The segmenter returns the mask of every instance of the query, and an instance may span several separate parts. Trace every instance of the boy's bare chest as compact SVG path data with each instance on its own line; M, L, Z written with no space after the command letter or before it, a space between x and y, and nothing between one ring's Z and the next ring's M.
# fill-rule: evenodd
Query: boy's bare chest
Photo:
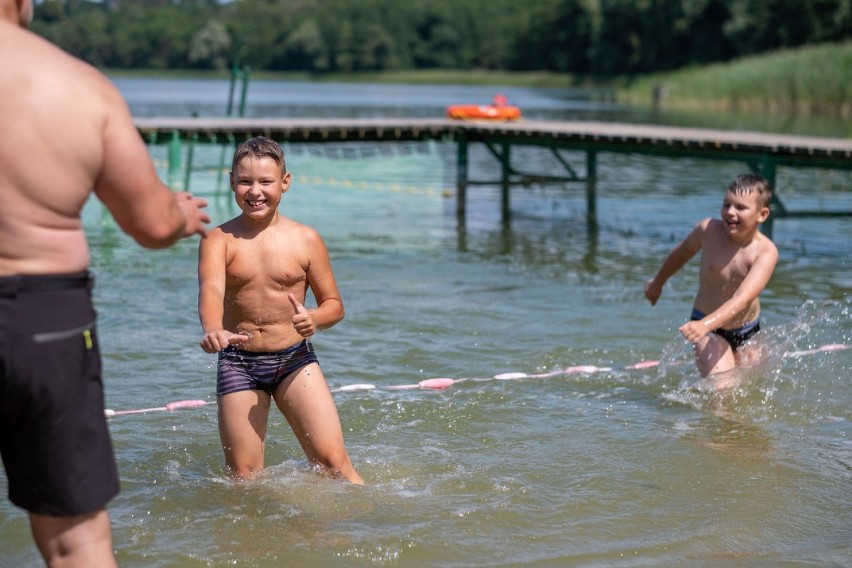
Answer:
M254 284L280 289L289 289L304 281L307 274L307 263L303 261L299 248L283 239L268 239L263 241L234 241L233 246L229 245L229 251L226 267L226 279L228 288L241 288L249 284Z
M749 252L748 247L720 246L704 250L702 258L702 276L713 280L717 279L722 282L737 282L743 280L747 275L753 263L752 256Z

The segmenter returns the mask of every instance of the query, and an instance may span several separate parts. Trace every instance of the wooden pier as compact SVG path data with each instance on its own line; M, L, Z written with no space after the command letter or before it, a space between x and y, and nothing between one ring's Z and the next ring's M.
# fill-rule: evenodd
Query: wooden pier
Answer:
M596 183L598 154L609 152L740 161L775 185L775 171L778 166L852 170L852 138L825 138L750 132L599 122L568 122L524 120L505 123L407 118L181 118L136 118L136 127L149 144L170 144L170 173L179 171L181 143L234 143L256 135L263 135L280 142L303 143L357 142L391 142L439 140L457 144L457 214L461 223L465 219L467 187L473 184L492 184L501 186L504 220L510 216L510 190L513 185L541 182L582 182L586 184L587 218L590 231L596 230ZM548 148L566 170L560 175L521 171L512 166L511 147L522 145ZM497 180L470 180L468 174L468 152L471 144L483 144L500 164L501 177ZM852 211L788 211L776 196L772 205L773 214L764 228L771 235L773 218L852 216ZM585 153L585 172L579 173L562 157L560 151L579 151Z

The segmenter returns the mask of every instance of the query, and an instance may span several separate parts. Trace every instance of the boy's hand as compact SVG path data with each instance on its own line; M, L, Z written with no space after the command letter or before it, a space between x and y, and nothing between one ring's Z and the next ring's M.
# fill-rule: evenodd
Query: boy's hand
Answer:
M297 332L304 338L309 338L316 333L316 326L312 316L308 310L297 300L293 293L289 293L288 297L294 309L294 314L292 322Z
M698 342L702 338L708 334L710 330L708 328L701 320L695 320L686 323L679 327L679 330L687 340L694 344Z
M650 302L653 307L658 300L661 295L662 290L661 286L657 285L656 280L652 278L645 283L644 292L645 296Z
M200 344L201 348L208 353L216 353L224 349L229 345L242 343L250 340L250 336L246 334L237 334L224 330L217 330L205 334Z

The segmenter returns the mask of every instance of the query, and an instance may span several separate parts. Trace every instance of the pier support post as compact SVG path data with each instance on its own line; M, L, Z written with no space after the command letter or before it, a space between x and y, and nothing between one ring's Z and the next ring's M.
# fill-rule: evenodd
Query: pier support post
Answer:
M181 148L180 131L174 130L169 143L168 156L168 185L173 189L180 189L180 183L179 179L181 163Z
M193 131L189 144L187 156L183 188L184 191L190 191L191 176L193 165L194 151L198 138L198 133Z
M510 145L504 142L501 146L500 160L501 164L501 207L502 221L504 225L509 224L511 216L510 195L510 185L511 164Z
M775 217L780 217L784 215L785 210L778 197L776 185L776 170L774 161L769 156L764 156L761 165L761 176L766 179L772 189L772 196L770 204L770 214L767 220L762 224L761 231L770 239L772 239L774 220Z
M468 181L468 144L466 139L462 136L457 139L457 179L456 212L459 222L464 222L466 215L466 193Z
M227 133L226 138L227 142L222 145L220 153L219 168L216 178L216 196L218 197L222 195L221 190L222 181L229 178L229 165L226 160L226 152L230 149L236 149L236 140L233 133Z
M587 153L586 192L587 214L587 231L591 234L596 234L598 229L596 213L596 194L597 172L597 152L590 149Z

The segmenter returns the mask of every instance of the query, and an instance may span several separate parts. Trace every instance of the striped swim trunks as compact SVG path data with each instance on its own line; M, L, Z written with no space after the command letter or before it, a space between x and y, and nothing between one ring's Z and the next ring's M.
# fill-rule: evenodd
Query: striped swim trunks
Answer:
M319 363L311 343L307 339L301 342L277 352L257 352L242 350L231 345L219 352L217 376L217 397L232 393L247 390L262 390L271 394L284 379L294 372L311 363Z

